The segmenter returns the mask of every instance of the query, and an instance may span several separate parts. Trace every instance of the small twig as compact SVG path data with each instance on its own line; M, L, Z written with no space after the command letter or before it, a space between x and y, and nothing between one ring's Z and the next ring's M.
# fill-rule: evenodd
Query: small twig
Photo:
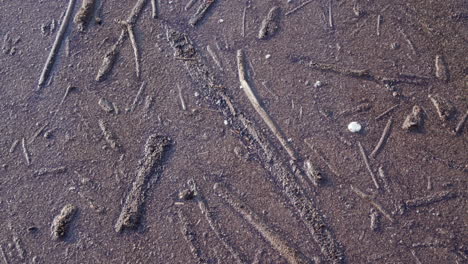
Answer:
M334 27L333 19L332 6L332 0L329 0L328 13L328 20L330 28L333 29Z
M18 147L19 141L17 138L12 144L9 150L9 153L13 153L16 149L17 145Z
M468 109L463 116L461 118L456 127L454 131L456 134L460 134L462 131L468 117Z
M380 30L381 20L381 16L380 13L377 17L377 36L380 36Z
M128 23L126 23L126 26L129 36L134 53L135 64L136 70L136 74L137 78L140 78L141 73L140 66L140 53L138 47L133 29L133 25Z
M246 15L247 7L248 6L244 7L243 11L242 20L242 28L241 35L244 39L245 35L246 23Z
M131 105L128 109L128 112L133 112L136 107L146 86L146 82L143 82L140 86L140 87Z
M32 144L35 140L44 130L48 125L48 123L44 124L43 126L36 130L36 131L32 137L27 141L28 144Z
M23 154L25 158L27 165L29 166L31 163L30 155L28 150L27 147L25 138L23 137L21 142L23 151Z
M299 5L295 8L285 13L285 16L288 16L294 13L303 8L307 5L314 1L315 0L311 0L307 1Z
M194 26L196 26L204 17L209 9L216 0L203 0L199 7L195 13L189 20L189 25Z
M374 149L371 153L370 156L371 158L375 158L377 154L378 154L385 143L389 135L393 121L391 117L387 122L387 123L377 144Z
M404 29L401 29L399 30L401 34L402 34L409 46L414 55L418 54L417 53L412 41L411 41L407 35L403 30Z
M48 80L53 66L56 60L57 55L62 43L65 36L66 31L69 25L76 1L77 0L69 0L69 3L58 33L57 32L56 38L53 44L48 57L42 71L38 84L38 89L41 89Z
M375 187L378 189L380 188L380 187L374 173L373 172L369 163L369 161L364 149L361 143L358 141L357 143L364 162L367 169L370 174L371 177Z
M399 104L397 104L389 108L375 118L375 121L378 121L379 120L391 112L399 106Z
M435 203L455 198L458 195L454 192L450 191L443 191L435 193L434 193L427 196L405 201L407 208L411 208L425 206Z
M314 144L310 143L308 139L304 140L304 141L316 154L327 166L333 174L334 173L336 176L340 177L340 172L339 174L336 170L330 163L323 153L317 148L316 148Z
M76 88L70 85L66 88L66 89L63 97L60 103L59 102L59 106L63 104L65 100L72 90Z
M386 217L390 222L394 222L394 220L392 216L379 204L371 198L372 197L366 194L356 187L352 186L351 185L351 190L357 195L363 199L366 200L372 205Z
M414 258L415 258L416 264L422 264L422 263L419 258L418 258L414 249L412 249L410 250Z
M5 264L9 264L11 262L9 262L5 253L2 245L0 245L0 253L2 257L2 259Z
M157 19L158 17L158 11L157 4L157 0L151 0L152 12L152 17L153 19Z
M186 4L184 9L186 10L184 11L188 11L198 0L189 0L187 4Z
M181 88L179 84L177 84L178 91L180 102L181 100L181 106L184 112L185 111L186 111L187 108L186 107L185 101L183 97Z
M379 176L381 179L383 183L384 189L388 190L387 191L391 190L389 189L388 180L384 170L382 166L381 165L378 169L378 172Z
M217 55L216 54L208 44L207 46L207 51L212 58L215 63L220 69L222 72L223 70L223 68L219 59Z
M238 50L237 53L238 72L239 76L239 80L247 97L251 104L270 129L280 142L285 149L289 155L293 160L297 160L295 153L291 148L284 137L283 137L281 133L268 114L260 104L257 98L253 92L249 84L246 79L246 73L244 63L244 58L242 50Z

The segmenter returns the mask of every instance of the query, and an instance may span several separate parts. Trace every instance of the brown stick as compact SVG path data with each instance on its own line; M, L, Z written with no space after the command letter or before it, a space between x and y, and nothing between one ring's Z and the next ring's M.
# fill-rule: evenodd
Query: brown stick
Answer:
M388 138L393 121L391 118L390 118L387 123L379 140L373 151L371 152L370 156L371 158L375 158L378 153L379 153L385 143L387 138Z

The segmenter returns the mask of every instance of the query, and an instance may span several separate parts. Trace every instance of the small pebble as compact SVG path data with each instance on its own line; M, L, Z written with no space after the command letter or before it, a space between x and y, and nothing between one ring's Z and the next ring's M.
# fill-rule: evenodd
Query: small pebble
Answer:
M266 57L264 58L269 59L271 56L271 54L268 54L264 56Z
M323 85L321 81L317 81L314 83L314 87L317 88L321 87Z
M348 130L353 133L357 133L361 131L362 127L358 122L352 121L354 122L349 123L348 126Z

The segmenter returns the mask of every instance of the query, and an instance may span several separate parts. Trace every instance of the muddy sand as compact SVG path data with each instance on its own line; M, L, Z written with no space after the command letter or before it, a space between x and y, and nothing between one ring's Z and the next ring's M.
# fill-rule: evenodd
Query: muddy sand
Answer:
M25 1L0 0L0 119L0 223L0 263L468 263L467 172L468 60L468 5L466 1L302 0L246 1L208 0L101 0Z

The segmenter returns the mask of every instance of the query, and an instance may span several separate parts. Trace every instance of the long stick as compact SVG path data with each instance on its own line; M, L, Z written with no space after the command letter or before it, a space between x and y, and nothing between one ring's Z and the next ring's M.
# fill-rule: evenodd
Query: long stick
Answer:
M244 65L244 59L242 50L237 50L237 56L238 68L239 80L244 91L247 97L254 108L277 138L293 160L297 160L295 153L288 144L286 140L281 133L268 114L259 103L257 98L253 92L249 84L246 79L246 73Z
M38 89L41 89L49 78L52 67L56 60L57 55L62 43L65 36L66 31L70 23L71 17L74 7L76 3L76 0L70 0L64 17L61 26L54 42L41 74L38 85Z

